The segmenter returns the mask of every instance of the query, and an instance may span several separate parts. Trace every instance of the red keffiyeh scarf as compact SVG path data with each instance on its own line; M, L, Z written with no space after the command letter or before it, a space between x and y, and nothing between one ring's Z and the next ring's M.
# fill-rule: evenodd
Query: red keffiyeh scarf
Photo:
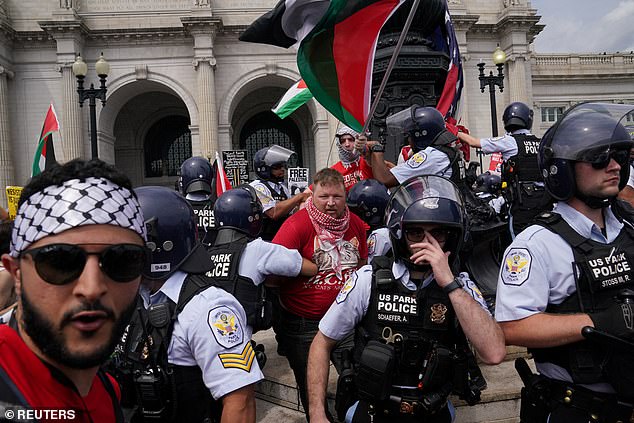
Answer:
M312 198L308 198L306 202L306 208L308 215L320 241L322 250L328 253L333 258L333 268L337 276L341 279L341 251L344 241L343 236L349 227L350 219L350 213L348 207L346 206L344 217L336 218L329 215L318 210L313 203Z

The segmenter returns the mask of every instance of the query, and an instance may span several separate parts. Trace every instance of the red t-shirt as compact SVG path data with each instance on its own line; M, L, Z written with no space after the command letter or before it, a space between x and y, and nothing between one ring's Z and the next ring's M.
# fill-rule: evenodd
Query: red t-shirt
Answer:
M358 267L360 259L367 260L368 254L364 223L359 217L351 213L349 228L344 235L345 247L342 259L342 278L337 278L327 253L320 249L320 242L311 222L306 209L302 209L286 220L274 238L273 242L299 251L301 255L317 264L319 270L317 275L309 277L298 276L280 287L280 298L284 307L294 314L307 318L316 320L321 318L326 312L336 297L347 278Z
M346 166L340 161L334 164L331 168L336 170L343 175L346 192L348 192L353 185L362 180L371 179L373 178L372 168L362 156L358 161L353 162Z
M65 379L59 375L54 375L50 368L41 361L28 347L14 330L6 325L0 325L0 367L12 381L34 411L49 412L49 418L41 418L39 422L59 422L65 420L77 423L111 423L116 421L112 398L104 386L99 376L95 375L91 388L87 396L82 398L70 381ZM108 376L114 389L117 399L121 399L118 385L112 377ZM46 410L58 410L57 416ZM74 412L74 419L70 419L69 411ZM60 415L65 412L65 418Z

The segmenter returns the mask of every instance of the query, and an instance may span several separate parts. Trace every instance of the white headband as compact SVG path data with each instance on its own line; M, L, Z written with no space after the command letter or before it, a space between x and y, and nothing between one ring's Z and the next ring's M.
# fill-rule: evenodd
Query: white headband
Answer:
M104 178L89 177L84 180L74 179L63 182L62 186L56 185L47 187L29 197L20 207L14 222L10 247L10 255L16 258L33 243L47 236L60 233L66 230L85 225L100 224L113 225L132 230L137 233L145 240L146 236L144 221L140 205L130 190L119 186Z

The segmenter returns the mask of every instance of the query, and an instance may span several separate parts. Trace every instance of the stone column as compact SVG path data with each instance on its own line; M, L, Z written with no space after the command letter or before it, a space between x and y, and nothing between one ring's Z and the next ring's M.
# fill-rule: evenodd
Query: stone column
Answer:
M58 157L58 161L68 161L75 158L82 158L85 156L84 151L84 138L81 111L79 104L79 99L77 91L77 83L76 78L72 71L72 63L63 63L59 68L62 75L63 99L63 108L60 125L60 129L62 141L62 157Z
M201 154L204 157L209 157L213 160L218 149L218 121L216 100L215 77L215 69L216 61L214 57L207 57L203 58L196 58L194 63L197 73L197 84L199 116L199 134Z
M527 62L524 55L513 55L508 62L508 68L509 78L508 76L509 85L508 89L510 102L515 102L517 101L529 104L526 86L531 81L527 78L527 74L526 70Z
M7 200L5 186L14 184L14 170L11 153L11 145L10 122L8 106L9 99L7 78L13 74L0 65L0 205L4 208L7 204Z

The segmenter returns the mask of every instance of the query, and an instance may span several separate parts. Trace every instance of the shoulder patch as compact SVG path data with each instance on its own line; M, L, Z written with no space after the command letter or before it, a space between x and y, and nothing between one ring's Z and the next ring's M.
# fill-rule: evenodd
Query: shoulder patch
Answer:
M368 239L367 241L368 251L368 255L374 255L376 246L376 242L377 242L375 233L372 233Z
M427 158L427 154L423 151L419 151L419 152L413 155L407 162L408 166L411 168L417 168L425 162Z
M524 248L512 248L506 255L504 259L501 275L503 283L507 285L513 285L518 286L523 284L528 279L530 272L532 261L532 257L529 251Z
M226 348L230 348L243 342L243 329L241 323L238 318L236 313L228 307L224 306L219 306L209 311L208 316L208 324L218 344Z
M246 371L248 373L251 369L256 355L251 342L247 342L242 352L240 353L227 353L219 354L218 356L224 368L234 368Z
M339 292L336 298L336 303L339 304L345 301L350 292L353 290L356 285L357 276L355 271L350 274L345 283Z

